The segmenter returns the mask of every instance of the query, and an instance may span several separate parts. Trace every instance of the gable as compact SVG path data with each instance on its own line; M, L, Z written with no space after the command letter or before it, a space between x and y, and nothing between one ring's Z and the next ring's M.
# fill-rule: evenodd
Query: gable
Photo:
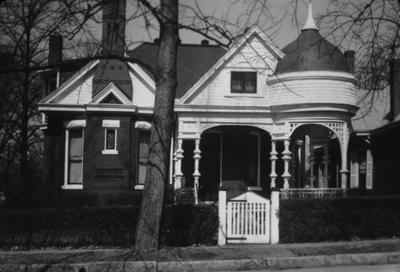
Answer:
M132 69L130 72L130 76L133 87L133 99L132 97L133 104L142 107L153 107L154 105L155 96L154 91L155 93L155 88L154 84L152 87L151 83L145 80L140 73L139 74L136 70Z
M56 97L50 103L65 104L85 104L89 103L92 99L92 93L93 79L94 75L93 71L90 71L81 78L75 82Z
M94 97L111 82L116 85L123 94L130 99L132 98L132 86L129 75L129 66L127 62L115 59L101 59L95 70L93 81L92 97Z
M130 99L126 96L124 92L123 92L112 82L111 82L95 96L91 102L92 104L107 103L111 103L114 101L118 103L112 103L114 104L118 104L131 105L132 103Z
M108 94L104 99L99 102L100 105L100 103L111 104L122 104L122 103L115 95L111 93L112 94Z
M65 82L63 84L40 101L40 103L63 103L59 101L65 100L65 104L77 104L84 103L91 100L91 95L92 86L93 78L93 68L95 68L99 61L93 61L88 63ZM90 94L86 93L90 89Z
M271 72L275 71L275 67L277 62L277 56L266 46L264 41L256 34L249 38L246 43L242 45L238 51L230 58L226 64L226 67L237 68L254 68L267 69Z
M181 98L181 102L185 104L202 105L237 106L267 106L266 94L268 87L266 83L268 76L272 74L276 66L279 56L266 43L257 33L254 33L236 48L233 48L234 52L228 56L220 66L215 69L211 69L212 73L200 84L193 89L189 90L188 94ZM254 94L231 94L231 72L257 72L257 92Z

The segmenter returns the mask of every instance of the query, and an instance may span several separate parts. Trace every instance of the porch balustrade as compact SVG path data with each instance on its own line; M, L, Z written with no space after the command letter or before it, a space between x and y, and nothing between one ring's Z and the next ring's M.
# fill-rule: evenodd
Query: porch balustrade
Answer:
M329 199L345 197L346 195L346 189L336 188L292 188L288 189L281 189L280 194L280 199L313 199L317 198L324 199Z

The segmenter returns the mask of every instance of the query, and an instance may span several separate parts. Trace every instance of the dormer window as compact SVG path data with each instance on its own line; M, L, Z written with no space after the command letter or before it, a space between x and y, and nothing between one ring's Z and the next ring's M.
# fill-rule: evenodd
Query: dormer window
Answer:
M252 94L257 93L257 72L231 72L231 93L250 93Z

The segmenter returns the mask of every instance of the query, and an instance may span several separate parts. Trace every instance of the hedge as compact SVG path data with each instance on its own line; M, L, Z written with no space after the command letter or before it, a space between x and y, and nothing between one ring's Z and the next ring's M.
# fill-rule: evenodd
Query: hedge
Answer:
M368 239L400 237L400 197L354 197L352 198L334 199L330 200L324 199L303 199L281 200L279 216L280 242L285 243L314 242L362 239Z
M15 247L30 248L55 247L85 247L89 246L120 247L134 246L135 229L139 208L135 206L104 206L102 207L95 207L55 209L9 210L0 210L0 247L5 248ZM161 231L161 241L163 245L172 246L188 246L194 244L215 244L216 240L218 221L217 210L216 206L206 206L178 205L176 206L169 206L165 209Z

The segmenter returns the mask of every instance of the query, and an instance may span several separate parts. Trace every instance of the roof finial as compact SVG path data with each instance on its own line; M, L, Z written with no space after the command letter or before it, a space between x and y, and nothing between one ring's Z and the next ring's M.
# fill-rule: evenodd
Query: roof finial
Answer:
M303 30L310 29L314 29L318 30L318 27L316 25L313 17L312 6L311 0L309 0L308 15L307 19L302 29Z

